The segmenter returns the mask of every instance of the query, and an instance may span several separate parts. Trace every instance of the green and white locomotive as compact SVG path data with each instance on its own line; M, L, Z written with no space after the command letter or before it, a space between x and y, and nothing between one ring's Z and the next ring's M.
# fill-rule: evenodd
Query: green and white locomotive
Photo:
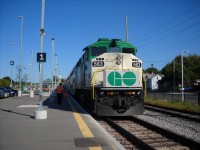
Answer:
M132 45L128 42L117 39L111 39L99 38L98 41L90 45L83 49L84 53L75 66L71 72L65 83L65 85L70 93L80 99L82 103L88 106L95 113L100 116L128 116L138 114L142 114L144 109L143 106L144 99L142 85L142 61L136 57L137 48Z

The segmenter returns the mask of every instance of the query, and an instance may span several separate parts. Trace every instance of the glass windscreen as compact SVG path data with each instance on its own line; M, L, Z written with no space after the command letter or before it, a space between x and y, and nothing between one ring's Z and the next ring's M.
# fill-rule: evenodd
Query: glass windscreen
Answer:
M134 52L135 52L133 48L123 48L122 51L122 53L129 53L134 54Z
M91 47L91 55L94 56L98 56L102 54L107 52L107 51L106 47Z

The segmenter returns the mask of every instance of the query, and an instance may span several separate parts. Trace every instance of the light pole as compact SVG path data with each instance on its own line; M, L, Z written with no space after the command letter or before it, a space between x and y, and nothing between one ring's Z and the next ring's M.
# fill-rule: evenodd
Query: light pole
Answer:
M173 92L175 92L175 59L173 62Z
M61 80L60 69L59 64L57 64L57 69L58 81L58 86L59 84L60 82L61 84Z
M54 44L55 38L54 37L50 38L52 39L52 92L54 88Z
M34 97L34 92L32 86L32 72L33 58L33 51L31 51L31 63L29 64L30 66L30 83L31 81L30 90L30 97Z
M148 75L146 74L147 75L143 75L144 85L144 99L148 98L147 97L147 92L146 91L147 87Z
M56 88L57 84L57 54L55 54L55 59L56 63L55 70L55 83L54 88Z
M10 62L11 70L11 82L10 87L12 88L13 87L12 80L12 67L14 64L14 62L12 56L13 50L13 46L17 44L14 43L9 44L11 45L11 58Z
M40 40L40 52L43 53L44 51L44 36L45 32L44 27L44 21L45 5L45 0L42 0L42 7L41 22L40 37L41 37ZM43 80L43 63L39 63L40 67L40 74L39 72L40 76L39 74L40 82L40 105L39 110L43 110L42 102L43 104L42 96Z
M182 80L182 102L184 102L184 79L183 66L183 54L185 51L185 53L190 51L185 50L182 50L181 57L181 66Z
M17 18L21 19L21 23L20 38L20 58L19 73L19 83L18 96L21 97L22 95L21 90L21 86L22 72L21 73L22 69L22 37L23 23L23 16L17 16Z
M35 119L47 119L47 110L44 110L43 107L42 93L43 77L43 62L41 62L39 63L40 69L39 69L40 85L40 98L39 96L40 101L40 105L38 109L34 111ZM44 36L45 32L44 27L44 21L45 5L45 0L42 0L42 7L41 22L40 37L40 50L41 54L40 57L42 57L41 60L43 60L43 58L42 56L44 55L42 54L44 51Z
M30 81L31 85L30 86L30 91L32 88L32 64L29 64L30 68Z

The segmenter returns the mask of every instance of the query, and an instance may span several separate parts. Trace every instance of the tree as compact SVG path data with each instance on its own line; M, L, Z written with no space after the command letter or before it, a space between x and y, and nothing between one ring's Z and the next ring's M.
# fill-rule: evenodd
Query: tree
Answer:
M192 81L196 79L200 79L200 56L194 54L186 57L183 57L183 62L184 78L184 82L185 84L189 84ZM181 76L181 55L180 55L176 57L172 62L167 64L161 71L164 76L165 76L164 79L165 81L171 83L172 86L173 84L174 74L175 76L175 84L176 86L180 84L181 84L182 77ZM174 72L174 65L175 67L175 75Z
M8 80L8 79L4 77L3 79L0 79L0 87L3 86L8 87L6 86L10 86L10 80Z
M20 82L19 81L20 77L20 68L18 64L16 67L16 79L15 77L16 81ZM24 74L22 74L22 76L21 83L22 81L24 85L26 81L27 82L29 78L29 76L30 75L26 74L26 70ZM25 69L25 67L22 67L22 69ZM21 73L23 73L22 71Z
M22 78L22 82L27 82L29 78L28 74L25 73Z
M150 68L146 68L148 69L144 70L145 73L149 73L160 74L160 71L156 68L152 67Z

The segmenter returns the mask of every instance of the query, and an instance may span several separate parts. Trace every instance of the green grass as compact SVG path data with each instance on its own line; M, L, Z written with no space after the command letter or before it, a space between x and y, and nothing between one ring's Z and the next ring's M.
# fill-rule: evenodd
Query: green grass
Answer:
M145 102L143 103L157 106L166 107L164 108L169 108L179 110L191 112L200 113L200 106L195 105L190 103L184 103L179 100L167 101L156 99L152 99L148 98L143 101Z

